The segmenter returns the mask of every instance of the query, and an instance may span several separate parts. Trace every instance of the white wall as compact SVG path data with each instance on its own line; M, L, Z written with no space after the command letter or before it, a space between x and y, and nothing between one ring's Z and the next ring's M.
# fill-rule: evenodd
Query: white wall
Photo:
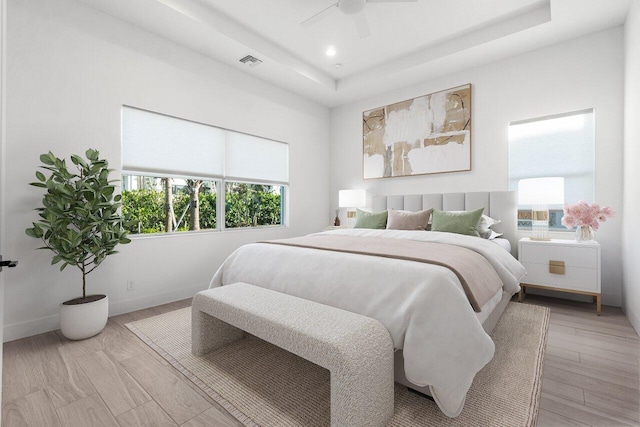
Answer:
M336 209L338 189L363 188L370 194L410 194L470 191L506 190L508 186L508 124L513 121L590 108L596 109L596 198L599 203L610 206L618 212L618 217L602 225L596 239L602 244L603 264L603 299L605 304L620 306L622 274L620 241L621 229L622 192L623 60L622 28L616 28L543 49L454 74L336 108L331 111L331 207ZM362 111L467 83L472 83L472 171L402 178L362 180L362 136L361 119ZM563 232L560 238L573 238Z
M5 217L4 209L5 205L5 185L6 181L5 176L5 129L6 110L5 106L6 94L6 72L5 68L6 64L6 0L0 0L0 254L9 255L4 253ZM2 379L3 351L2 343L4 319L4 277L0 273L0 384ZM2 392L0 389L0 407L2 403Z
M623 254L624 276L623 286L624 310L636 330L640 333L640 261L640 242L637 231L638 221L638 212L640 212L640 75L640 2L635 1L632 5L625 26L625 115L624 138L624 187L623 240Z
M191 296L198 290L205 289L218 266L237 246L257 240L287 237L320 230L329 221L317 212L326 213L329 202L328 171L328 143L329 111L325 108L72 1L64 0L9 0L8 48L7 141L6 160L7 252L20 260L20 267L10 277L6 274L5 339L10 340L57 328L57 304L79 295L81 288L80 273L69 268L61 273L56 266L50 266L51 252L35 250L40 244L23 233L37 215L32 211L41 201L41 191L26 184L34 180L39 154L52 150L58 157L83 152L90 147L97 148L111 163L117 177L121 166L120 108L126 104L290 143L290 228L280 228L192 234L136 239L131 244L119 246L120 253L109 258L88 279L89 292L109 294L111 315ZM135 280L135 291L126 292L126 280Z

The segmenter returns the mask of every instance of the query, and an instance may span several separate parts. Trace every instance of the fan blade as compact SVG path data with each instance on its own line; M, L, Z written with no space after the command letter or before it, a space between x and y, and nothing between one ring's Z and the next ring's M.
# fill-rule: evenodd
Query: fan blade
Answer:
M338 3L336 2L330 6L320 12L316 14L304 21L300 23L301 26L307 28L315 24L323 19L329 15L335 10L337 9Z
M367 3L389 3L408 2L416 2L419 0L366 0Z
M355 24L360 38L367 38L371 33L371 31L365 15L363 10L359 13L352 15Z

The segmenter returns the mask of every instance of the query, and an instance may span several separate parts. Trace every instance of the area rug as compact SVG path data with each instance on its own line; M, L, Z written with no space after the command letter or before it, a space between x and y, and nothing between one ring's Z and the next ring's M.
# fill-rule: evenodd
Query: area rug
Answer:
M249 336L224 348L201 357L191 355L190 331L191 315L190 307L127 324L129 329L246 426L330 426L330 380L328 371L253 336ZM549 318L549 308L511 302L492 334L496 347L494 359L478 373L468 394L463 412L455 420L444 416L433 401L398 384L395 388L395 414L388 426L534 426L537 418L543 361Z

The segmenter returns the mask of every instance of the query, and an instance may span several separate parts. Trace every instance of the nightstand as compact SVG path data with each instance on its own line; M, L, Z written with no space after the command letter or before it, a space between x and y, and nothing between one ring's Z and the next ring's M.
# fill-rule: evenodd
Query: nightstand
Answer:
M347 227L346 225L344 225L339 226L327 226L325 230L327 231L331 230L346 229Z
M601 314L601 251L599 243L595 241L581 242L553 239L549 241L536 241L525 238L519 240L518 250L519 260L528 272L522 280L519 301L521 301L528 287L572 293L592 296L596 307L597 316Z

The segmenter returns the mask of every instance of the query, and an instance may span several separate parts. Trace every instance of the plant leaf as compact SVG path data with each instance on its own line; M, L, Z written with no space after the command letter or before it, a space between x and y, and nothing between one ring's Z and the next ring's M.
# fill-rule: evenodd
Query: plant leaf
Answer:
M120 243L129 243L122 228L123 219L118 212L121 205L119 194L117 201L112 200L116 189L108 179L108 161L99 158L98 150L90 149L86 151L87 161L80 156L72 155L70 160L76 167L79 173L74 173L69 170L65 159L56 158L52 152L41 155L42 168L51 172L48 178L40 171L36 172L37 181L30 185L45 189L41 207L36 209L41 220L24 231L29 237L44 239L46 246L41 248L55 252L50 263L55 264L62 262L61 271L69 265L77 266L83 263L97 266L109 255L115 254L115 246Z
M54 165L54 161L50 158L51 152L47 153L49 154L44 154L40 155L40 161L45 164L48 165Z
M99 153L97 150L92 149L88 149L85 154L87 158L93 162L94 162L98 161Z

